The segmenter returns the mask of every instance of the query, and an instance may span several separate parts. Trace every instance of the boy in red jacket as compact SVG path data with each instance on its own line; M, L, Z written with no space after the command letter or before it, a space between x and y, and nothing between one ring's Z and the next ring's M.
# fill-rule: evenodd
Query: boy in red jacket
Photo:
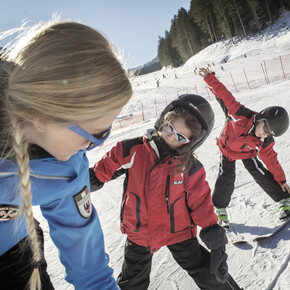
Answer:
M217 139L217 144L221 152L221 158L219 170L219 174L216 181L213 196L213 203L219 218L219 224L225 227L229 226L228 218L226 208L229 205L234 188L235 176L235 164L236 160L241 159L245 167L264 191L275 201L280 203L280 219L287 219L290 215L290 188L286 182L286 178L283 170L277 159L277 154L273 148L275 143L273 137L278 137L285 133L289 125L289 118L287 112L284 108L277 106L267 108L258 113L251 110L240 104L234 97L209 69L201 68L199 74L207 84L221 106L227 118L225 125L220 135ZM258 156L267 167L267 170L257 158Z
M211 199L211 192L206 179L206 174L203 166L194 156L194 150L202 144L210 133L214 124L214 115L210 104L203 98L197 95L182 95L167 106L155 123L155 130L151 135L118 142L94 167L91 171L91 191L98 190L105 183L125 173L122 203L120 216L121 222L121 231L128 236L125 246L125 253L122 271L117 280L120 289L147 289L150 281L150 274L153 254L163 246L167 246L176 261L194 280L201 289L229 290L240 289L236 282L228 273L226 260L225 245L227 241L224 229L217 224L217 219ZM196 237L197 225L201 227L200 237L211 253L200 245Z

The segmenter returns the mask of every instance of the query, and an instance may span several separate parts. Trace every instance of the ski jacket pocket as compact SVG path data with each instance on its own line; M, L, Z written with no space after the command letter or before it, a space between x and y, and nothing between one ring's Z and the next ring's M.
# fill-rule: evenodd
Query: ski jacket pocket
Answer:
M132 192L127 192L121 208L121 215L120 217L122 226L127 229L134 232L139 232L141 224L140 213L140 197L134 193Z
M176 233L181 232L187 229L191 226L191 221L189 213L186 204L185 195L183 195L175 200L175 201L171 203L170 208L170 232L172 233Z

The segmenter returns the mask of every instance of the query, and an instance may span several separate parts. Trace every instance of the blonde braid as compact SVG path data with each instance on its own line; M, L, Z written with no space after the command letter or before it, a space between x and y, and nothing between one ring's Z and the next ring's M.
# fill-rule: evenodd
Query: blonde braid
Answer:
M33 258L34 268L29 282L30 286L30 290L41 290L41 283L39 269L39 264L41 260L41 249L40 249L33 216L31 196L31 189L30 174L29 165L28 142L24 138L23 130L21 125L17 118L12 117L12 124L14 141L13 142L13 147L18 165L18 172L20 179L20 188L22 196L24 213L27 221L28 229L28 233L30 241L30 245L33 253Z

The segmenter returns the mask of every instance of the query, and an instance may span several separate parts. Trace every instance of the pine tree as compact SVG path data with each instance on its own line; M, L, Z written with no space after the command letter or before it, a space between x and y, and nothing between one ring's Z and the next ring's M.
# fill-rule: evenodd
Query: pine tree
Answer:
M252 11L253 16L255 21L256 27L259 32L262 33L261 31L262 29L262 23L261 23L259 18L261 18L258 15L258 11L260 7L259 6L259 1L257 0L247 0L248 3Z
M240 35L241 32L245 38L248 39L248 35L247 31L249 31L249 27L248 23L249 23L251 18L250 17L250 8L248 4L243 0L234 0L228 3L228 7L229 15L231 16L235 29L235 35Z
M181 58L176 49L172 47L172 41L170 35L168 31L165 31L165 37L160 37L159 35L158 54L158 58L162 67L166 67L171 66L176 67L181 66L182 62Z
M195 22L200 28L203 32L204 35L208 35L210 39L206 39L206 41L202 41L204 45L205 44L212 43L218 41L218 34L216 30L216 23L215 16L213 13L212 4L212 0L205 0L201 1L197 0L192 0L191 3L189 13Z
M195 24L192 18L189 14L184 8L180 8L177 15L173 17L170 32L170 36L172 40L172 46L176 48L180 56L182 57L183 61L185 61L195 54L199 51L201 47L199 35L200 31L199 27Z

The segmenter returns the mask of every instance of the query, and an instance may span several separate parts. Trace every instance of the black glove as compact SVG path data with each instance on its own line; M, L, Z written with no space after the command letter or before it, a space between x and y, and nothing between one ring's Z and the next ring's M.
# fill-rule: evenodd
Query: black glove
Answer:
M228 241L226 236L225 229L217 224L212 225L201 230L200 237L205 244L211 251L211 259L210 272L215 275L217 280L222 283L225 283L228 277L228 267L226 262L227 260L227 255L225 252L225 245Z
M96 191L102 188L104 184L104 183L99 180L95 175L95 173L93 169L94 168L89 168L90 184L90 190L91 192Z
M226 262L228 256L227 255L224 250L225 248L226 247L222 247L218 249L216 249L211 251L211 259L210 272L213 274L215 274L217 281L224 284L226 281L228 277L228 266Z

